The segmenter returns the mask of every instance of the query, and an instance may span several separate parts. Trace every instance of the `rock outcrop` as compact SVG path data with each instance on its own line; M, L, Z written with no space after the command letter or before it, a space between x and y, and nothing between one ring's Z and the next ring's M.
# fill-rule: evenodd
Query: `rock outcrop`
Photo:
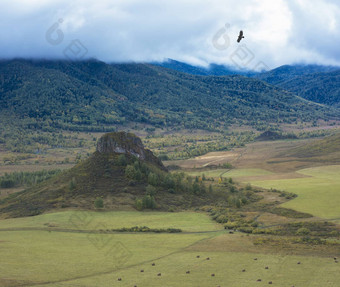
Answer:
M120 132L112 132L103 135L99 140L97 144L97 152L102 153L109 153L128 154L136 157L141 160L150 162L159 166L161 169L166 170L166 169L160 160L149 150L145 149L141 139L132 133Z

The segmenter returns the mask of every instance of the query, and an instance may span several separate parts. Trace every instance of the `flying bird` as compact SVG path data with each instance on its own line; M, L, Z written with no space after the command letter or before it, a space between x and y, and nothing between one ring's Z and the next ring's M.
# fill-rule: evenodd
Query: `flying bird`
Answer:
M244 39L243 32L242 30L241 30L238 37L237 42L239 43L242 39L243 37Z

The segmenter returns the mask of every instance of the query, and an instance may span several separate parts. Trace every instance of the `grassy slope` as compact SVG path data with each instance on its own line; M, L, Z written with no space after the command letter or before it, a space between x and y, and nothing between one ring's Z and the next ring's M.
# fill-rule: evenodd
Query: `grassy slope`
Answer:
M233 177L246 183L249 182L254 185L266 188L274 188L295 193L298 197L288 202L283 204L283 207L290 208L303 212L309 213L319 217L331 219L340 219L340 177L339 178L340 170L339 161L340 133L320 139L314 139L306 141L281 141L266 143L267 142L252 144L240 151L234 150L236 155L241 154L236 161L231 163L237 167L229 171L225 169L192 172L191 175L200 175L204 173L207 176L217 177L222 175L224 177ZM252 169L255 166L270 168L272 172L259 168ZM233 152L226 152L226 158L232 158ZM298 166L311 167L302 169ZM210 160L208 154L206 161ZM204 160L200 163L204 166ZM340 224L340 220L336 221ZM238 167L239 164L242 168Z
M225 169L206 171L188 172L193 176L198 176L203 174L207 177L230 177L235 178L242 182L247 183L268 189L273 188L290 192L297 194L298 197L283 204L283 207L294 209L303 212L312 214L319 217L330 219L340 219L340 176L340 166L324 166L299 170L297 173L307 177L298 178L278 179L263 179L263 176L274 174L263 169L236 169L229 171ZM288 174L288 176L294 176L294 174Z
M225 169L221 169L206 171L188 172L189 175L194 176L199 176L204 174L207 177L220 177L218 176L236 178L241 177L256 176L267 175L272 174L272 172L261 169L257 169L251 168L253 169L231 169L233 170Z
M311 177L295 179L276 180L258 181L251 182L255 185L267 188L275 188L292 192L298 194L297 198L284 204L283 207L292 208L302 212L306 212L324 218L340 218L340 208L339 210L340 202L340 180L339 176L340 172L340 166L324 166L320 167L304 169L298 172Z

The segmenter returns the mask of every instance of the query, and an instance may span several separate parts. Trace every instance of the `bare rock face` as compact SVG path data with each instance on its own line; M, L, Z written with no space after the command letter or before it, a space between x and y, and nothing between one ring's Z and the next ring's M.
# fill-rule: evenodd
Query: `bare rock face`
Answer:
M140 138L131 133L121 132L111 132L113 133L108 133L102 136L99 140L97 144L97 152L102 153L116 153L129 154L135 156L140 159L145 160L145 151L144 147Z
M102 153L117 153L133 155L134 156L141 160L147 161L157 165L163 170L165 171L167 170L159 159L149 150L144 148L143 144L140 138L135 135L131 133L121 132L114 132L108 133L103 135L99 140L97 144L97 152Z

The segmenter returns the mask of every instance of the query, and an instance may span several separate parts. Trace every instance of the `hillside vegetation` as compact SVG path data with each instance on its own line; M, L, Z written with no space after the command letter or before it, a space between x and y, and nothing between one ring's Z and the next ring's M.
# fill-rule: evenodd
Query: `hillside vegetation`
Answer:
M37 215L49 210L67 208L85 209L132 210L152 209L161 210L179 210L211 204L223 203L232 206L238 206L257 199L253 192L240 189L231 182L218 188L214 188L208 185L198 178L194 179L182 173L169 173L160 160L150 151L144 148L140 139L131 133L120 132L105 134L99 139L96 152L89 157L72 168L61 173L39 184L20 192L11 194L0 201L0 211L3 216L17 217Z
M0 108L2 121L7 125L12 124L15 117L15 123L30 129L41 129L51 131L61 129L95 131L112 130L112 126L134 123L146 124L155 127L169 127L212 130L223 129L234 123L251 125L255 127L265 124L286 122L293 123L298 120L311 121L321 119L340 118L335 110L325 108L316 104L305 101L288 92L258 80L236 75L216 77L190 75L148 64L107 64L97 61L76 62L12 60L0 62Z
M332 106L335 105L339 107L340 105L340 69L335 67L320 66L312 65L308 65L306 66L283 66L265 73L257 75L255 77L262 80L291 92L308 100L315 102Z

